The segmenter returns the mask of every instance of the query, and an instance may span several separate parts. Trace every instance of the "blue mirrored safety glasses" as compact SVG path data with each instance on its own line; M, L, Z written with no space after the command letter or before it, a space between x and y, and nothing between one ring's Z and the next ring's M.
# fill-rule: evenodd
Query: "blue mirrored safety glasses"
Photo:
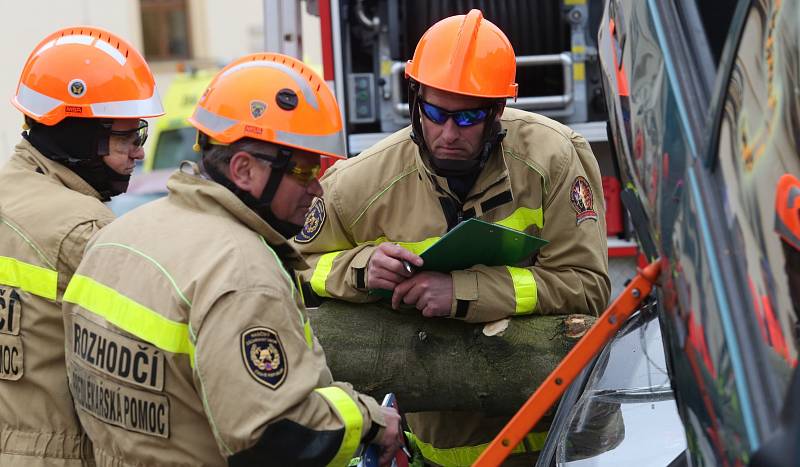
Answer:
M451 117L458 127L468 127L479 123L485 120L489 114L491 107L474 109L469 109L453 111L448 111L423 100L424 99L418 98L421 111L426 118L438 125L443 125Z

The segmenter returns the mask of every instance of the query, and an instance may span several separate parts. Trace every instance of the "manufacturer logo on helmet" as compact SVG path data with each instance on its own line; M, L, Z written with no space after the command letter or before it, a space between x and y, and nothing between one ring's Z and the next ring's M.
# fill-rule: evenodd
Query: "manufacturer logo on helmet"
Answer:
M65 109L65 113L80 114L82 114L83 109L79 106L65 106L64 111Z
M263 129L257 126L247 125L244 128L244 132L256 135L260 135L263 133Z
M83 96L86 92L86 85L84 81L79 79L73 79L68 85L68 90L70 94L74 97L78 98Z
M266 109L267 105L261 101L254 100L250 102L250 112L253 118L257 119L261 117Z

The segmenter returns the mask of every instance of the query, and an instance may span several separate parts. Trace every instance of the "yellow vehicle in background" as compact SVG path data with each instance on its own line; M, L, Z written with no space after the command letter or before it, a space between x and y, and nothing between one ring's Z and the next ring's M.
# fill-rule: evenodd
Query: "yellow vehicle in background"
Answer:
M154 130L152 135L153 143L152 149L145 158L143 168L145 173L163 169L172 169L177 168L182 160L198 161L199 155L192 150L196 135L196 130L190 126L187 120L191 115L198 100L210 82L217 70L211 69L180 73L175 77L163 98L163 102L166 114L155 121Z
M127 192L113 198L107 205L118 217L123 214L143 204L165 196L167 192L166 181L183 160L198 161L200 155L193 150L197 131L187 121L200 97L218 70L214 69L179 73L173 80L162 99L166 114L152 123L151 131L152 144L148 150L140 171L136 170L130 181Z

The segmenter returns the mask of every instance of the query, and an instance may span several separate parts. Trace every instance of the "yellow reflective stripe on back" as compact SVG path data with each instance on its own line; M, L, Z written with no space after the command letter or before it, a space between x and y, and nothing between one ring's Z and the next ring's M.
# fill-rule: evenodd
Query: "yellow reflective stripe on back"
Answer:
M123 295L116 291L86 276L75 274L70 282L64 295L64 301L76 304L95 314L104 318L112 324L157 347L167 352L186 354L190 357L190 364L194 366L194 346L190 339L189 324L173 321Z
M324 254L319 258L311 278L310 283L312 289L318 296L325 297L332 297L326 290L325 284L332 268L333 263L335 259L343 251L336 251Z
M57 271L38 266L21 261L14 258L0 256L0 284L18 288L35 295L51 300L56 300L57 292L58 275Z
M360 441L362 430L363 421L361 412L352 398L341 388L334 386L314 389L321 395L322 395L335 410L344 424L345 431L341 445L337 453L328 465L333 466L343 466L348 464L355 454Z
M534 209L525 207L520 207L513 212L510 216L494 223L496 224L520 231L524 231L531 226L534 225L540 228L543 228L543 213L541 208Z
M537 288L535 279L532 272L525 268L521 268L506 266L509 272L513 283L516 305L515 314L527 314L533 312L537 303Z
M409 439L423 455L425 459L445 467L462 467L471 466L485 449L490 445L488 443L472 446L467 446L451 448L437 448L419 439L413 433L405 432ZM526 436L525 440L512 449L511 453L515 454L540 451L544 445L548 432L533 432Z

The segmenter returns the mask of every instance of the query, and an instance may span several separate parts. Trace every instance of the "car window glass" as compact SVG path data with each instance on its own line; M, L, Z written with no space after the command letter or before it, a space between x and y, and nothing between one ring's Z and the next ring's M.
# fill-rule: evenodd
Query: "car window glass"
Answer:
M756 3L748 14L723 104L714 177L723 203L721 215L717 216L731 232L733 243L733 256L744 276L746 295L765 350L767 365L784 385L788 384L788 377L797 360L796 326L800 307L800 259L800 252L779 234L780 226L776 201L778 180L786 173L800 178L800 92L797 87L799 67L798 52L798 3L774 0Z
M701 34L695 35L695 41L703 39L709 52L715 68L718 66L738 0L716 0L712 2L705 0L677 0L677 6L685 27L696 28Z
M568 429L561 432L556 454L556 464L568 467L585 465L602 466L635 465L666 465L687 448L683 426L679 418L670 383L659 324L650 304L631 318L602 351L587 382L585 391L570 411L568 418ZM658 446L641 447L652 437L658 437Z
M199 154L193 150L193 146L196 136L196 130L190 127L162 131L159 135L157 145L153 153L153 169L162 169L177 168L182 160L199 161Z

